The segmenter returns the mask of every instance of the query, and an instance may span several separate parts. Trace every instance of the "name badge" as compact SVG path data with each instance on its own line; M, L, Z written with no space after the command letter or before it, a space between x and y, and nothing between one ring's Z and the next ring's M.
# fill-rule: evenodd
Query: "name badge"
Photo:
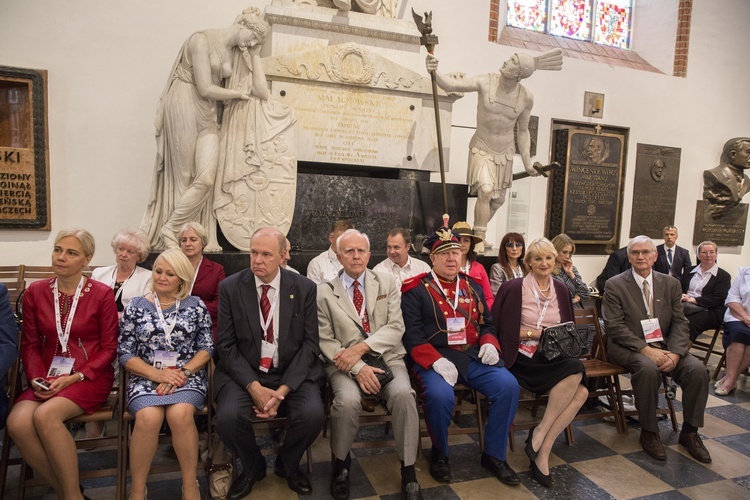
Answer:
M537 350L539 345L539 341L533 340L520 341L519 345L518 352L529 358L533 357Z
M659 325L658 318L651 318L647 319L641 320L641 323L644 334L645 341L648 343L657 342L663 342L664 340L662 332Z
M178 352L173 351L159 350L154 350L154 360L153 365L157 370L172 369L177 369Z
M64 376L71 375L75 359L61 356L55 356L49 369L47 375L46 379L55 379Z
M259 369L264 372L268 373L271 367L273 358L276 351L276 346L272 343L262 340L261 351L261 356Z
M459 318L446 318L448 345L465 345L467 342L467 338L465 318L461 317Z

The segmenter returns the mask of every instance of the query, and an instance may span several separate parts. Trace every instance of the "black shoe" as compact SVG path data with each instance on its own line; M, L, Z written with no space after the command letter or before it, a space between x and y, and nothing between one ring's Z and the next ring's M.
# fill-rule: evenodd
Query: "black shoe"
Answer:
M266 476L265 461L263 461L262 470L260 465L254 474L244 471L232 484L226 498L232 500L242 499L250 494L255 483L265 478Z
M344 468L339 474L332 477L330 489L332 497L336 500L348 500L350 492L349 470Z
M508 464L506 461L502 461L483 452L481 459L481 465L486 469L492 472L502 483L510 485L516 485L520 484L520 480L516 474Z
M532 474L535 480L541 485L547 488L550 488L552 484L551 478L551 474L543 474L534 461L531 461L530 466L531 466Z
M420 485L416 482L410 482L405 484L402 483L402 496L403 500L423 500Z
M274 469L277 476L287 479L287 482L290 489L301 495L312 495L312 486L307 478L297 466L291 473L287 473L282 466L277 463Z
M530 428L526 441L525 452L529 458L532 462L536 459L538 455L538 451L533 451L533 433L537 426Z
M436 481L443 482L451 482L451 472L448 457L440 454L434 446L431 450L430 459L430 474Z

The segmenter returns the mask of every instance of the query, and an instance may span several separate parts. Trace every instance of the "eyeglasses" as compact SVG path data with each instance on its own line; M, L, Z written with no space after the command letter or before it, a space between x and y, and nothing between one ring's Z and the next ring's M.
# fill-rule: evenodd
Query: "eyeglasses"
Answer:
M505 244L506 249L507 248L523 248L524 246L524 244L520 242L510 242L510 241Z

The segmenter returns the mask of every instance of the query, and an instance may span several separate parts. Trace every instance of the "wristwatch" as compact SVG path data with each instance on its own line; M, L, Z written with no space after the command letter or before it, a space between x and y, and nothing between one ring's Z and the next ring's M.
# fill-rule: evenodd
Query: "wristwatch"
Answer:
M188 368L184 368L183 367L182 372L186 377L190 377L192 373L192 371Z
M532 334L531 330L527 330L526 335L527 335L527 339L531 340L532 338Z
M77 372L79 377L79 381L81 381L81 382L85 380L85 375L81 372Z

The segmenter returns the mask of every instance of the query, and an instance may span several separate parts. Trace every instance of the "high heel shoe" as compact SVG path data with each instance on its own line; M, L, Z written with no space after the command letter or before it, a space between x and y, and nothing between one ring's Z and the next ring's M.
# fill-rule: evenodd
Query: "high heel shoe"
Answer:
M530 466L531 466L532 474L534 478L538 483L546 488L550 488L552 484L551 477L551 473L547 474L543 474L534 461L531 461Z
M533 433L537 426L530 428L526 441L525 452L531 461L532 463L536 459L538 455L538 451L533 451Z

